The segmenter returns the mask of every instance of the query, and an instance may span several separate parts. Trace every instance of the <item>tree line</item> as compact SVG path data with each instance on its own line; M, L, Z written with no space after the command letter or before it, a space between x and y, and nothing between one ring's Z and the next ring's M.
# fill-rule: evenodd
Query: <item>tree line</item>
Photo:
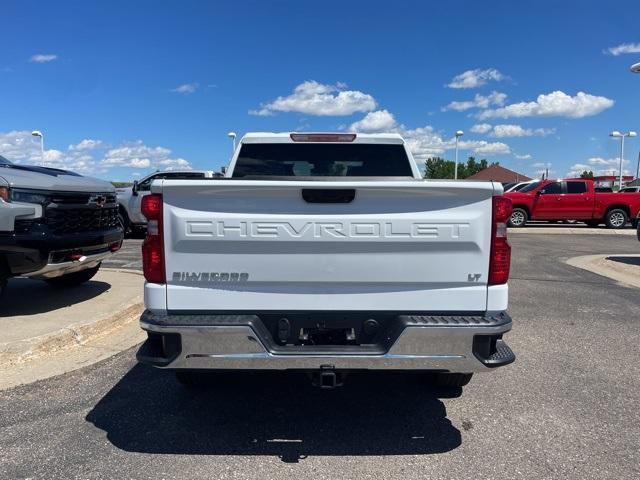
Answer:
M434 179L454 179L455 162L438 157L434 157L425 160L425 178ZM499 162L493 162L489 164L486 159L482 159L478 162L474 156L469 156L466 162L458 162L458 179L465 179L491 166L499 165Z

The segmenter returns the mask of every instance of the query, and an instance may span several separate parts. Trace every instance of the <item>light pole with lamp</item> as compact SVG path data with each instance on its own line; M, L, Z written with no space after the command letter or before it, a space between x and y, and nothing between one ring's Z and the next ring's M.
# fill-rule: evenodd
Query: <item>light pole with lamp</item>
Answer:
M458 154L459 138L465 134L462 130L458 130L455 134L455 162L454 179L457 180L458 176L457 170L458 166Z
M37 130L35 130L31 132L32 136L38 137L40 138L41 154L41 165L43 166L45 165L44 150L44 137L42 132Z
M229 131L227 135L232 141L232 156L234 152L235 154L236 144L236 133L232 131L230 133Z
M640 74L640 62L633 64L630 68L631 72L638 74ZM636 175L637 180L640 174L640 150L638 154L638 159Z
M619 191L623 186L623 170L624 148L624 141L625 137L636 137L637 135L636 131L631 131L624 133L617 131L612 131L609 135L613 138L620 138L621 142L620 153L619 181Z

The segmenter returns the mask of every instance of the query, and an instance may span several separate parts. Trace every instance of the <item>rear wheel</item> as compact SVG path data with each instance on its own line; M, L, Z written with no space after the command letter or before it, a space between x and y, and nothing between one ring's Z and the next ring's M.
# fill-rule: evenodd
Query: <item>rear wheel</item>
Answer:
M468 384L471 379L473 375L472 373L436 373L434 380L434 385L438 387L462 387Z
M517 207L513 209L513 210L510 218L508 224L511 227L519 228L525 226L528 219L527 211L521 208Z
M50 285L57 288L71 287L80 285L90 280L98 271L101 265L100 263L94 267L79 271L44 280Z
M628 221L628 217L625 211L621 209L616 209L614 208L607 213L605 217L605 223L608 228L617 229L624 228Z

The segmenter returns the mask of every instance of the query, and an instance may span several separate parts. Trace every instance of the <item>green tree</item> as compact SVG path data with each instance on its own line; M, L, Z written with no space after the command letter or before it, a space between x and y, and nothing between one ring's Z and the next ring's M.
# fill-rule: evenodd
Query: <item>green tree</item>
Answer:
M434 157L426 160L425 165L425 178L436 179L450 179L454 178L455 162L438 157ZM499 162L492 162L490 165L485 158L477 162L474 156L469 156L466 163L459 163L458 168L458 179L464 179L475 174L482 170L494 165L499 165Z
M594 174L592 170L588 171L584 170L580 176L580 178L593 178L594 176Z

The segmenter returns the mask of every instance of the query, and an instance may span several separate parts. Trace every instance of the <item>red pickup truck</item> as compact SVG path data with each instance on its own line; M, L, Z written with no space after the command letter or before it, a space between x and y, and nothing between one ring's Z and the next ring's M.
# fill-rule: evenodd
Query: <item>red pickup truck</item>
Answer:
M593 181L586 179L566 179L562 180L542 180L531 184L517 192L508 192L503 195L511 199L513 204L513 210L509 223L510 227L522 227L530 220L579 220L584 221L591 226L596 226L604 222L608 228L623 228L630 220L636 224L640 208L640 193L607 193L595 191Z

